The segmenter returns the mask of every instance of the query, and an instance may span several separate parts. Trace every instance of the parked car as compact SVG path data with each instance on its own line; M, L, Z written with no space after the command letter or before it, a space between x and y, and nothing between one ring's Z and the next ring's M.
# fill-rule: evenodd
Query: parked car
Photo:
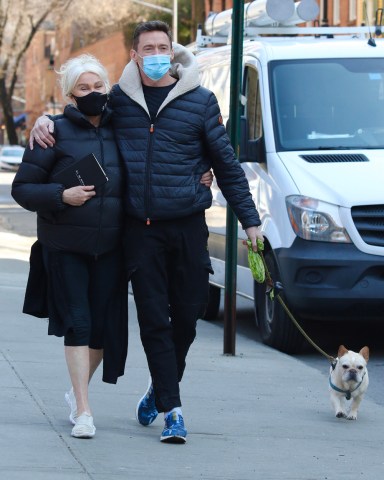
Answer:
M4 170L17 171L22 161L23 153L24 155L25 148L20 146L2 146L0 149L0 169Z

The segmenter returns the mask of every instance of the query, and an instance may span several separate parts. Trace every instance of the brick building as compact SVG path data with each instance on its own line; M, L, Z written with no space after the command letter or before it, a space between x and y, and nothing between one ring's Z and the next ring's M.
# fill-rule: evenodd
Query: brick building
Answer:
M116 32L103 39L79 49L72 50L73 39L70 29L65 31L43 30L36 34L26 55L25 76L26 80L25 89L25 96L26 100L25 109L28 117L27 124L27 131L32 127L37 117L43 113L49 113L53 114L61 112L66 101L62 97L57 75L55 71L68 59L87 52L97 57L108 70L111 84L117 82L129 58L129 53L125 46L122 32Z

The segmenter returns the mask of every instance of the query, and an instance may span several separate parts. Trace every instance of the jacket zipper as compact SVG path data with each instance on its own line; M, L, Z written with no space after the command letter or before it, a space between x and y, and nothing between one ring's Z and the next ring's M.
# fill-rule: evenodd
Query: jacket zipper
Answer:
M150 135L149 138L148 155L146 165L146 186L145 205L145 209L147 216L146 221L146 225L150 225L151 221L150 216L150 175L152 159L153 141L153 136L155 129L154 123L151 123L149 130Z

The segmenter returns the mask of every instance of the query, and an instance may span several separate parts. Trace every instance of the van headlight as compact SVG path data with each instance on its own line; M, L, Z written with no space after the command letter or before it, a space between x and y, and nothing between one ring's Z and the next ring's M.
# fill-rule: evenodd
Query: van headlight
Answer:
M345 243L351 243L350 237L341 223L338 207L335 205L327 203L308 197L296 195L286 197L286 204L291 225L296 235L306 240Z

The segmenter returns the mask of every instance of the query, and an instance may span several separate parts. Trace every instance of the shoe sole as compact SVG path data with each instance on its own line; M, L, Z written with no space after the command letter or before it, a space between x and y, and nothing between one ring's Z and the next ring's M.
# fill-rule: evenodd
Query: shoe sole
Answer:
M95 435L96 428L95 431L93 433L89 432L82 432L77 434L72 432L71 431L71 436L75 438L82 438L84 439L93 438Z
M139 424L143 426L148 426L150 425L156 420L157 416L157 415L148 423L147 424L140 422L138 412L139 412L139 408L141 403L147 395L148 392L152 383L152 380L150 376L149 381L149 382L146 390L144 394L138 402L137 404L135 413L136 419Z
M163 443L178 444L185 444L186 442L186 438L181 436L171 436L169 437L160 437L160 441Z
M95 436L96 430L96 428L93 424L92 426L88 425L80 424L81 425L77 425L77 432L76 430L76 426L73 428L70 435L76 438L91 438Z

